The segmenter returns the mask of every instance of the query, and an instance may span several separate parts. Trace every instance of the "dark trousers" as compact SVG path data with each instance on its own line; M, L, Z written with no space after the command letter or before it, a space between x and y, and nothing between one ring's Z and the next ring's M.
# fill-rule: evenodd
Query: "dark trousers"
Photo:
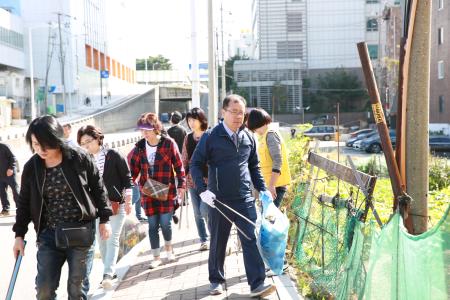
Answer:
M17 206L17 203L19 195L19 188L16 180L15 175L5 177L0 177L0 197L3 209L9 209L10 207L10 203L8 199L7 191L7 187L10 186L12 190L13 196L13 198Z
M252 290L256 288L264 282L265 278L265 267L257 246L255 231L255 227L242 218L220 204L216 202L216 206L232 221L244 232L247 237L243 236L238 230L238 235L242 245L245 271L246 271L247 280ZM210 237L210 248L208 264L209 272L209 281L212 283L225 283L224 264L226 253L226 248L229 237L232 224L219 213L217 209L209 207ZM256 221L257 216L254 201L246 202L243 199L240 203L232 202L234 203L223 202L251 220Z
M55 242L55 233L53 229L46 228L40 233L37 254L37 272L36 281L37 299L41 300L56 299L56 291L59 285L62 266L67 260L69 272L67 285L68 299L73 300L87 299L82 288L82 280L86 277L87 265L87 258L90 247L73 247L66 249L57 248Z
M281 187L276 187L276 198L274 199L274 203L276 207L279 207L282 201L287 190L286 186L279 186Z

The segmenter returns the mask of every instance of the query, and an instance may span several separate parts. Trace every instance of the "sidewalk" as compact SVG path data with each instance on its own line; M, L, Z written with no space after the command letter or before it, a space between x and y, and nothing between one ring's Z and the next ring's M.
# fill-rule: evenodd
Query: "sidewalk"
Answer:
M210 296L208 290L209 286L208 275L208 259L209 251L198 252L199 242L191 205L183 207L182 228L177 225L173 224L173 241L177 262L167 263L164 252L161 254L164 264L152 271L148 267L152 257L148 238L143 240L136 248L140 248L137 257L130 263L129 268L114 292L104 297L93 297L92 299L179 299L253 299L248 296L250 292L246 278L242 255L241 251L237 251L237 239L236 230L232 229L232 234L228 243L229 250L225 262L225 270L227 281L226 286L227 290L220 296ZM289 278L288 274L271 278L266 278L267 282L275 282L278 291L266 298L271 300L280 299L303 299L298 293L293 282ZM185 214L187 209L189 216ZM189 217L189 224L186 222Z

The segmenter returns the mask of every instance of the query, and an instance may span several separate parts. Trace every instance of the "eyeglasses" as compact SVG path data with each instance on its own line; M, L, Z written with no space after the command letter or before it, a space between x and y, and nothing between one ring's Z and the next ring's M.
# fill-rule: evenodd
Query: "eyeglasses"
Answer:
M84 142L82 142L81 141L80 146L84 146L88 144L89 144L95 140L96 139L89 139Z
M226 109L224 110L230 113L234 116L243 117L245 114L246 113L242 111L238 111L226 110Z

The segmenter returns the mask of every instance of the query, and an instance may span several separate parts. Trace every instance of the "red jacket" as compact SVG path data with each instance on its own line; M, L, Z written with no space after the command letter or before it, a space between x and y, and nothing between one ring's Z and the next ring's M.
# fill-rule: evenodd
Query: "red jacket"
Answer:
M171 212L175 210L175 200L177 196L177 188L175 185L175 171L178 181L178 188L185 188L185 174L181 158L175 142L170 138L162 136L158 144L151 178L162 183L169 185L169 193L167 201L160 201L141 193L141 203L146 215L149 216ZM131 174L134 182L140 174L139 183L141 191L149 175L150 166L147 160L145 138L137 142L129 160Z

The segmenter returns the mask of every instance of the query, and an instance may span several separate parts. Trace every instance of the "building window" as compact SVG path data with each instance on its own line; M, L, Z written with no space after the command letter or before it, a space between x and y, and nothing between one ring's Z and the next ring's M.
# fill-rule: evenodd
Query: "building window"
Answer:
M444 97L445 96L441 95L439 97L439 113L443 113L444 111Z
M369 57L373 60L378 59L378 45L368 45Z
M99 52L98 50L94 48L93 51L93 64L95 69L98 70L99 70Z
M367 31L371 32L378 31L378 22L376 18L371 18L367 20L366 28L366 32Z
M444 61L438 61L438 79L444 79L444 74L445 76L444 69Z
M441 27L439 28L438 29L438 45L440 45L444 43L444 29L445 28Z
M301 13L291 13L287 14L287 31L290 32L302 32L303 30L303 23L302 25L303 18Z
M90 46L86 44L85 45L85 50L86 62L86 66L88 67L92 67L92 50L91 46Z
M8 29L3 27L0 27L0 44L3 44L9 47L11 47L22 50L24 45L23 42L23 35L17 32Z
M444 0L439 0L438 3L438 10L439 10L443 9L444 5Z
M369 4L379 3L379 0L366 0L366 3Z
M277 42L277 58L281 59L292 58L298 58L302 59L303 57L303 45L302 41L285 41L281 42Z

